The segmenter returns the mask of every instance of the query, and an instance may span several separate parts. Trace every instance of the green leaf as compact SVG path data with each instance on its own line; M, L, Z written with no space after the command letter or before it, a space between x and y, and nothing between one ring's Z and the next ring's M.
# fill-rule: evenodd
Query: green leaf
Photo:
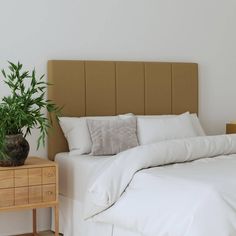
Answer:
M31 71L23 71L23 65L19 62L16 64L9 62L9 71L2 70L2 73L5 79L4 81L11 91L11 95L3 97L0 103L0 159L4 158L4 142L6 134L13 134L22 133L25 137L31 134L32 129L39 129L40 133L38 140L38 149L41 145L45 145L45 140L48 133L48 129L52 127L51 115L53 114L57 117L62 109L51 101L46 99L46 94L48 83L44 79L44 75L37 78L35 68ZM49 112L49 116L45 116L45 110Z
M1 70L1 71L4 77L5 78L6 78L6 74L4 69Z

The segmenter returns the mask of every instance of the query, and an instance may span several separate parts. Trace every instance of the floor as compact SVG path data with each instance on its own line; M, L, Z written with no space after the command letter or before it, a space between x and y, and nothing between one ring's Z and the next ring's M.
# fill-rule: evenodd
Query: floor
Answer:
M38 235L43 236L54 236L54 233L50 231L48 231L46 232L41 233Z
M47 231L39 233L39 236L54 236L54 233L50 231ZM23 235L17 235L20 236L32 236L32 234L25 234Z

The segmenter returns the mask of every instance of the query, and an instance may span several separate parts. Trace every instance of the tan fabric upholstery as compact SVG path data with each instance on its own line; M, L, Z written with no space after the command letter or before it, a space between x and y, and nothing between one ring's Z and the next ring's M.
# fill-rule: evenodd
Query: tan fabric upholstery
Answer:
M132 112L135 114L179 114L186 111L198 113L198 66L194 63L174 63L152 62L125 62L103 61L58 61L54 60L48 62L48 81L54 85L49 87L48 97L60 106L64 106L62 116L97 116L112 115ZM50 132L48 142L48 152L49 158L53 160L56 153L68 151L67 143L56 120L54 123L54 130Z

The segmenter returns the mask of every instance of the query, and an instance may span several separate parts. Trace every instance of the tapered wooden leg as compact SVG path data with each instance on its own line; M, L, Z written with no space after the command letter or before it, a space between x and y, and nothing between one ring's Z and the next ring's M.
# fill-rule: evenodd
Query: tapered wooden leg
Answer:
M55 216L54 214L55 218L55 236L59 236L59 207L57 204L54 208L54 212Z
M37 233L37 214L36 209L33 209L33 235L35 236L39 235Z

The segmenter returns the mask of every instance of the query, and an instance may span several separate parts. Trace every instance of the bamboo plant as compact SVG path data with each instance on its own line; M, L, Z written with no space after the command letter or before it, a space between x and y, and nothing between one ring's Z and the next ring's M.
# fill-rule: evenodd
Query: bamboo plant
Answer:
M24 70L22 64L18 62L17 64L9 62L8 70L1 70L4 83L10 88L10 96L4 96L0 102L0 160L4 158L5 139L6 135L12 135L21 134L25 137L31 133L32 129L38 129L40 132L37 142L37 149L41 145L45 145L45 141L48 131L48 129L52 127L52 120L46 115L46 111L50 114L54 113L57 117L61 109L51 101L46 99L46 92L49 84L44 80L44 75L38 78L37 79L35 68L31 71Z

